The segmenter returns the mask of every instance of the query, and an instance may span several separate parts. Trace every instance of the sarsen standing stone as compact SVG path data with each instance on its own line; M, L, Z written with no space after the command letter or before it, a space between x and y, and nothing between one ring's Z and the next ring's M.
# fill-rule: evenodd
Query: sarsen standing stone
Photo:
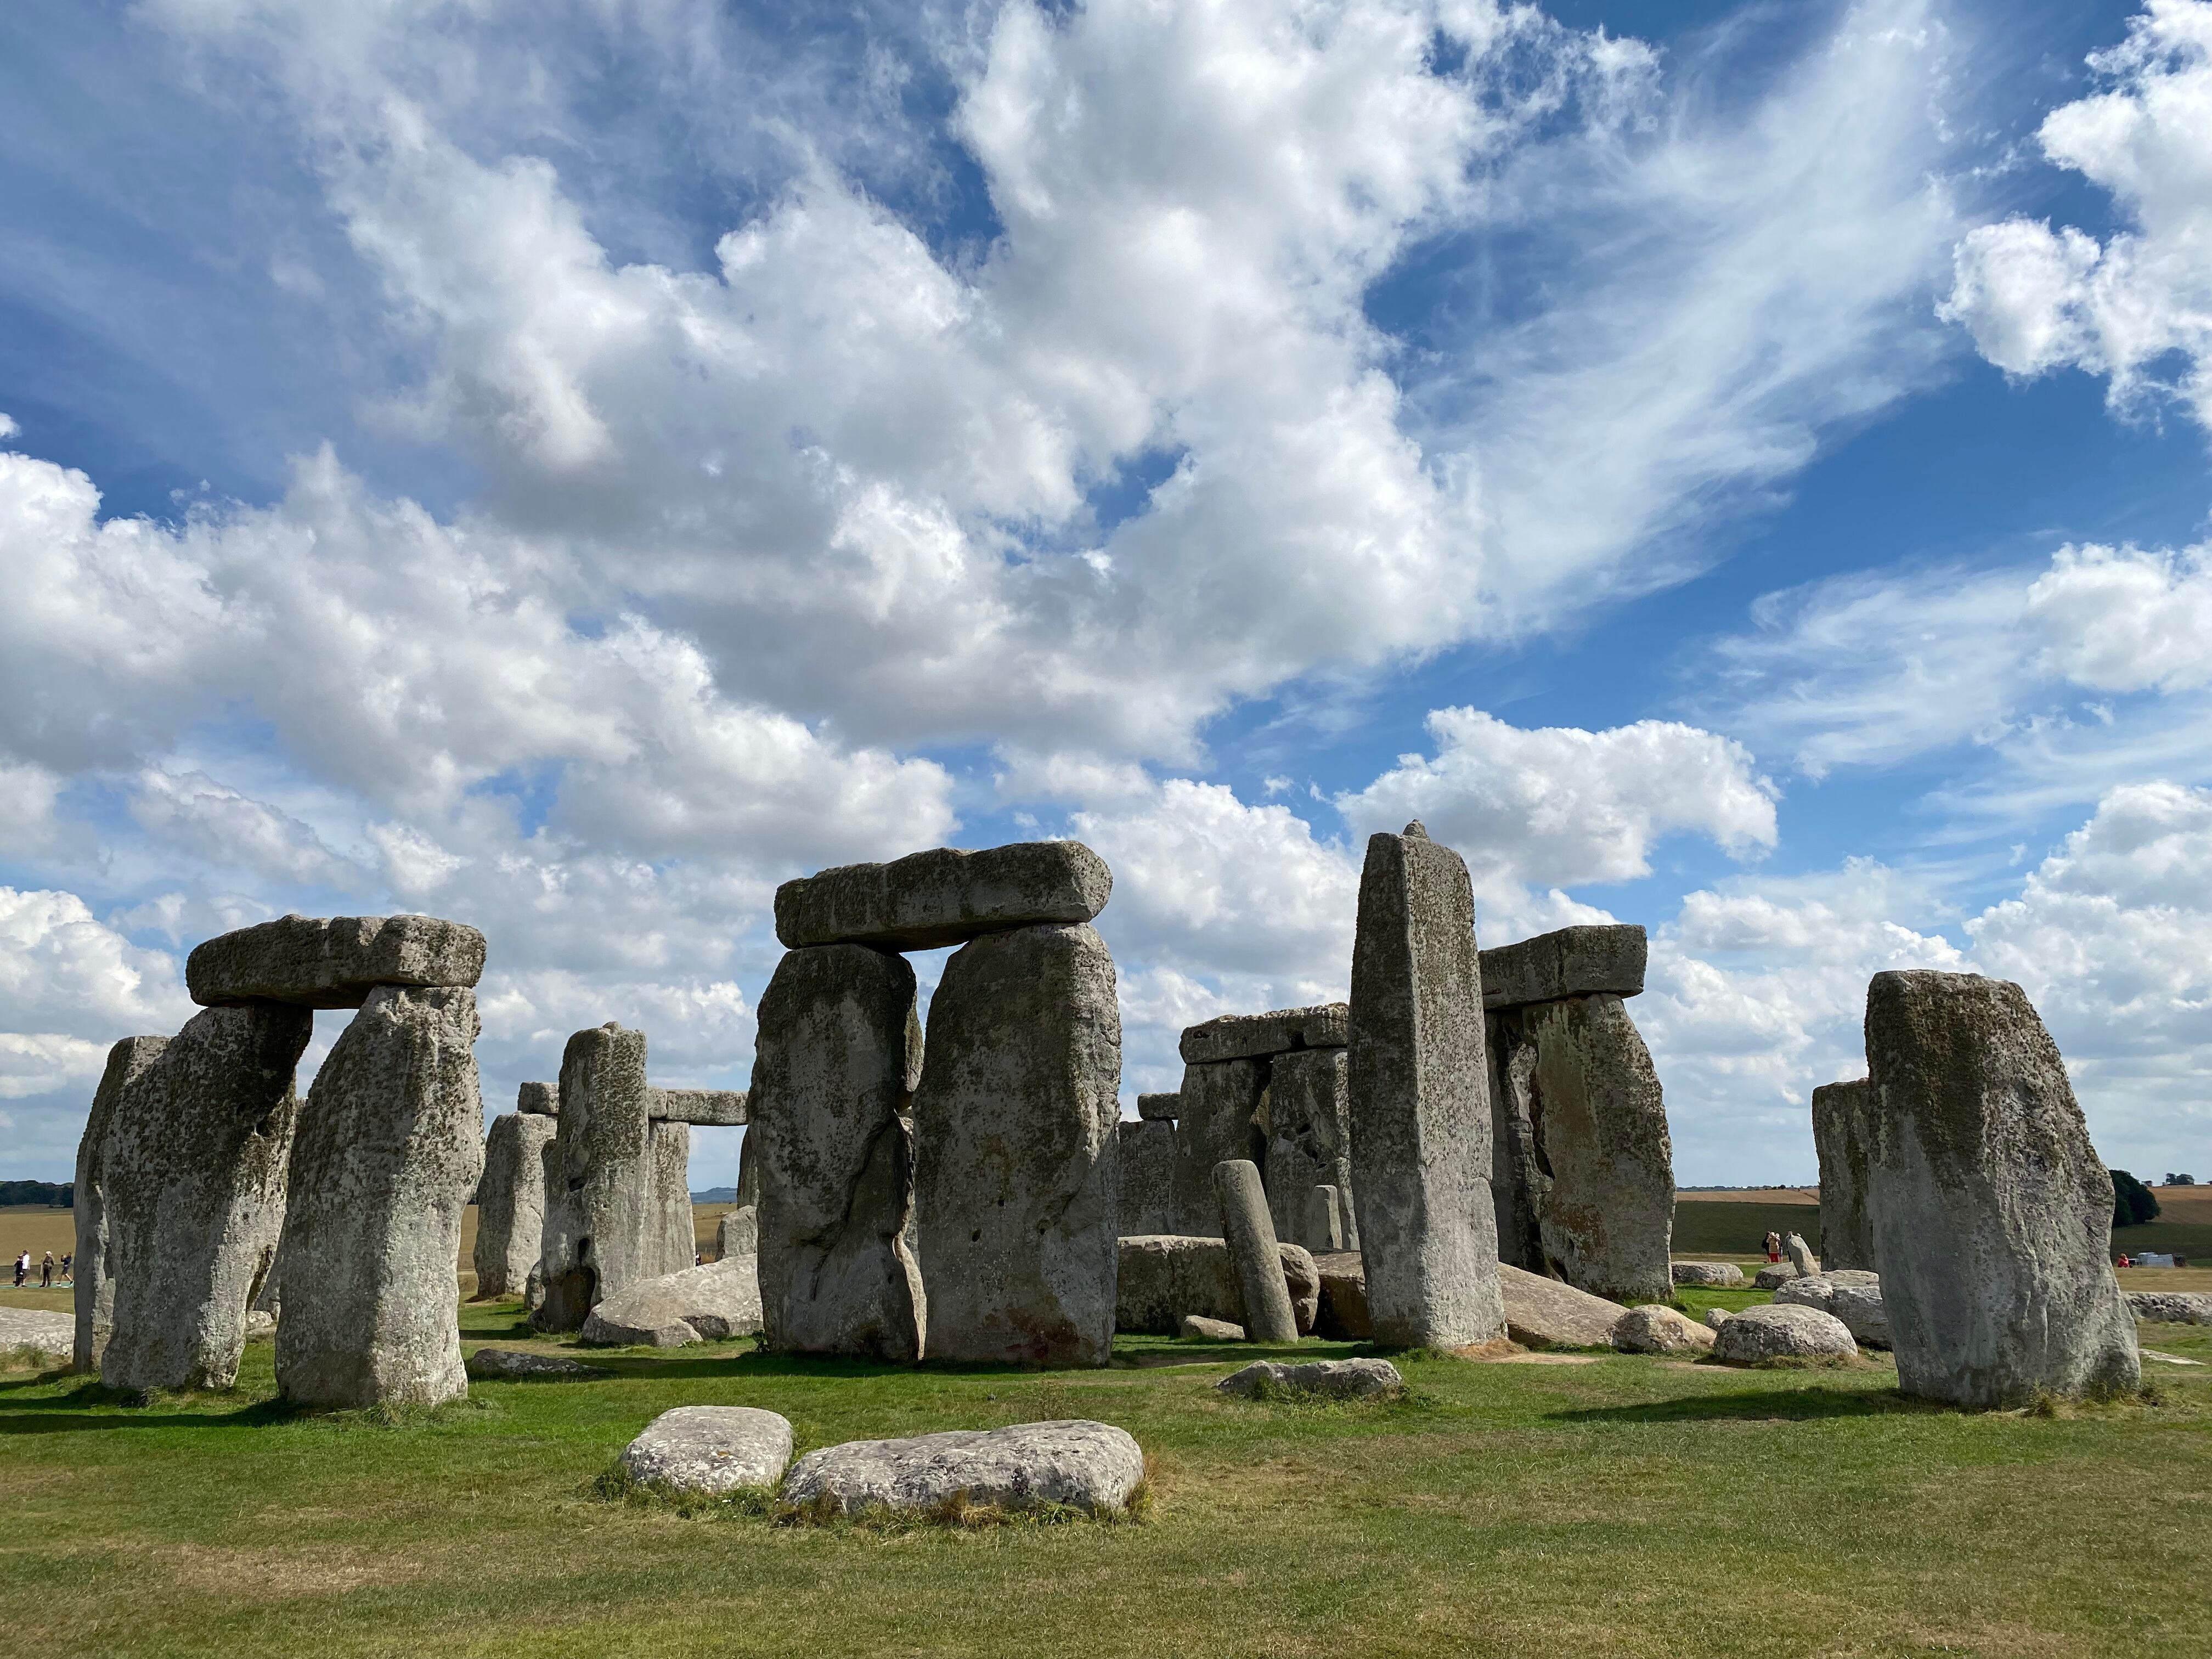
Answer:
M105 1202L103 1161L111 1123L125 1088L161 1055L170 1039L149 1035L123 1039L112 1047L79 1146L73 1191L73 1218L75 1223L73 1368L81 1374L96 1374L112 1325L114 1287L108 1264L109 1233Z
M1872 1116L1877 1103L1870 1079L1824 1085L1812 1091L1811 1115L1820 1171L1819 1221L1822 1237L1821 1261L1830 1271L1854 1270L1875 1271L1866 1204Z
M556 1137L557 1124L551 1116L519 1112L495 1117L485 1142L483 1175L477 1194L477 1229L472 1253L478 1300L521 1295L540 1255L546 1201L544 1150Z

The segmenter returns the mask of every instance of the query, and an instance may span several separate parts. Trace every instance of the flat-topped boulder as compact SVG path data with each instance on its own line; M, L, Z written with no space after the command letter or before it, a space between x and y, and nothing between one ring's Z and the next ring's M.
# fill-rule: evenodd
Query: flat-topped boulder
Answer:
M1149 1121L1173 1121L1181 1115L1182 1097L1179 1091L1142 1093L1136 1097L1139 1120Z
M557 1117L559 1111L559 1089L556 1082L524 1082L518 1086L517 1111L525 1115Z
M207 1007L270 1000L319 1009L358 1009L377 985L416 988L474 988L481 977L486 954L485 937L471 926L425 915L317 918L291 915L204 940L190 953L186 967L187 989L193 1001Z
M1120 1427L1094 1421L1060 1420L1019 1425L990 1431L954 1431L900 1439L853 1442L811 1452L793 1468L782 1488L783 1500L794 1506L823 1505L834 1513L852 1514L878 1508L897 1512L929 1511L960 1493L969 1503L1013 1510L1057 1503L1102 1513L1123 1509L1144 1477L1143 1452L1134 1438Z
M1732 1263L1675 1262L1671 1264L1670 1273L1673 1283L1677 1285L1698 1285L1718 1286L1741 1286L1746 1279L1740 1267Z
M1497 1272L1504 1306L1506 1333L1513 1340L1525 1344L1559 1346L1610 1347L1615 1326L1626 1310L1620 1304L1577 1289L1561 1281L1500 1263Z
M524 1350L482 1348L471 1354L465 1363L466 1375L473 1381L497 1381L578 1380L612 1376L612 1372L564 1356Z
M681 1270L631 1285L603 1299L589 1314L578 1337L586 1346L681 1346L696 1340L722 1340L762 1329L762 1304L753 1255L733 1255L726 1259Z
M1178 1334L1181 1339L1190 1340L1243 1342L1246 1339L1246 1331L1241 1324L1187 1313L1181 1319Z
M1653 1304L1631 1308L1617 1320L1611 1334L1612 1346L1620 1352L1633 1353L1673 1353L1701 1352L1712 1347L1714 1330L1692 1321L1672 1307Z
M1862 1346L1887 1349L1893 1346L1878 1275L1867 1270L1840 1270L1834 1272L1798 1276L1776 1291L1775 1304L1782 1305L1796 1304L1817 1308L1842 1321Z
M0 1355L21 1348L58 1362L70 1360L75 1346L76 1322L71 1315L46 1310L0 1307Z
M748 1124L748 1097L741 1091L676 1090L651 1087L647 1092L647 1114L649 1120L678 1122L702 1127L738 1127Z
M1023 926L1087 923L1105 907L1112 890L1111 872L1103 858L1079 842L1020 842L981 851L939 848L888 862L838 866L780 885L774 901L777 937L787 949L839 943L863 944L901 951L936 949Z
M2136 1319L2149 1322L2212 1325L2212 1293L2169 1292L2143 1292L2130 1291L2123 1293L2129 1310Z
M1562 929L1511 945L1483 950L1479 953L1484 1008L1492 1011L1602 993L1628 998L1644 990L1648 949L1646 932L1641 925L1582 925Z
M1741 1310L1722 1324L1715 1334L1714 1357L1725 1363L1753 1365L1780 1360L1850 1360L1857 1357L1857 1343L1842 1321L1818 1309L1801 1304L1776 1304Z
M627 1447L618 1461L620 1468L635 1482L685 1492L713 1493L774 1486L783 1474L793 1449L793 1431L789 1421L774 1412L743 1407L690 1406L665 1411Z
M1305 1049L1346 1047L1349 1041L1349 1005L1334 1003L1253 1014L1224 1016L1184 1029L1180 1040L1180 1053L1186 1064L1200 1064L1239 1058L1261 1057Z
M1394 1393L1403 1388L1403 1377L1389 1360L1370 1358L1290 1364L1264 1361L1255 1362L1215 1384L1217 1391L1237 1397L1251 1398L1268 1391L1308 1394L1329 1398L1374 1398Z

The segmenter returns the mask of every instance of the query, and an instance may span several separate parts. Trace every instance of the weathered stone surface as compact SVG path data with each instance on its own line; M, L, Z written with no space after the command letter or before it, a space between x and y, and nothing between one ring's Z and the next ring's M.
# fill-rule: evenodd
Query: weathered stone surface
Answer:
M932 1004L927 1049L913 1113L919 1148L915 1183L920 1253L930 1281L925 1352L933 1359L1103 1366L1109 1357L1115 1302L1120 1024L1113 960L1094 929L1080 925L1027 927L974 939L949 958Z
M1184 1029L1180 1038L1180 1053L1186 1064L1209 1063L1244 1057L1262 1057L1305 1049L1340 1048L1348 1043L1348 1004L1334 1003L1248 1015L1227 1015Z
M1179 1337L1187 1340L1217 1341L1243 1341L1246 1340L1245 1328L1240 1324L1187 1313L1180 1319L1178 1331Z
M1246 1366L1215 1384L1217 1391L1237 1397L1253 1398L1267 1390L1309 1394L1331 1398L1374 1398L1395 1393L1403 1389L1403 1377L1388 1360L1369 1358L1289 1364L1260 1360Z
M1578 925L1480 952L1484 1007L1494 1010L1601 994L1629 998L1644 990L1648 946L1645 929L1641 925Z
M1798 1277L1796 1267L1785 1261L1760 1267L1757 1272L1753 1281L1754 1288L1763 1290L1776 1290Z
M424 915L319 918L289 915L205 940L191 952L186 963L187 990L194 1001L206 1006L266 1000L325 1009L358 1008L376 986L473 988L481 977L487 949L483 933L464 924Z
M793 1443L791 1423L774 1412L744 1407L690 1406L674 1408L659 1415L621 1455L618 1466L635 1481L686 1492L715 1493L776 1485L789 1462Z
M1844 1270L1799 1277L1779 1287L1774 1298L1777 1304L1799 1304L1818 1308L1842 1321L1862 1346L1887 1349L1893 1345L1878 1276L1864 1270Z
M1717 1307L1707 1309L1704 1315L1704 1322L1707 1328L1717 1332L1727 1321L1734 1316L1733 1310Z
M1174 1225L1175 1132L1173 1123L1154 1120L1124 1121L1118 1123L1118 1226L1128 1235L1167 1233Z
M1307 1188L1299 1207L1300 1224L1296 1233L1297 1240L1316 1255L1340 1253L1345 1248L1342 1226L1343 1208L1338 1187L1323 1184Z
M1261 1115L1272 1071L1267 1060L1247 1058L1186 1066L1179 1097L1182 1112L1176 1125L1175 1206L1177 1228L1187 1235L1212 1235L1219 1224L1212 1185L1212 1170L1219 1162L1239 1158L1264 1163L1267 1154L1267 1131Z
M1264 1178L1279 1237L1314 1248L1357 1248L1350 1239L1333 1246L1331 1231L1339 1236L1351 1209L1348 1201L1322 1234L1305 1236L1305 1199L1314 1187L1327 1184L1343 1194L1350 1192L1348 1062L1347 1051L1339 1047L1278 1055L1271 1060L1259 1118L1266 1136Z
M719 1220L716 1238L716 1260L722 1261L741 1256L751 1257L757 1255L757 1206L742 1205L726 1212Z
M680 1322L697 1339L720 1340L759 1331L763 1323L763 1307L751 1256L734 1256L638 1283L602 1300L586 1320L578 1340L592 1346L672 1345L659 1340Z
M516 1112L495 1117L485 1141L483 1176L477 1192L477 1229L472 1251L477 1300L521 1295L531 1271L540 1258L547 1197L544 1181L544 1152L557 1134L556 1119L543 1115Z
M908 1108L907 1049L916 988L913 969L902 956L862 945L831 945L791 951L781 958L759 1004L748 1143L759 1158L758 1270L766 1345L785 1352L867 1356L896 1363L912 1362L922 1351L924 1297L921 1274L904 1237L915 1200L913 1139L903 1115Z
M522 1082L518 1090L517 1110L522 1114L556 1118L559 1109L559 1092L556 1082Z
M1372 1334L1366 1303L1364 1262L1355 1252L1315 1256L1319 1291L1315 1334L1333 1340L1367 1340Z
M1801 1278L1821 1273L1821 1261L1812 1252L1806 1240L1798 1233L1792 1231L1785 1234L1783 1242L1784 1255L1796 1275Z
M1876 1271L1866 1207L1872 1120L1878 1103L1870 1079L1816 1086L1812 1094L1811 1115L1820 1172L1819 1222L1823 1238L1821 1260L1829 1269Z
M2141 1376L2135 1332L2109 1258L2112 1179L2093 1148L2057 1049L2018 985L1965 975L1916 971L1877 973L1869 987L1866 1047L1876 1098L1868 1191L1869 1222L1904 1392L1970 1407L2014 1405L2045 1391L2060 1397L2136 1388Z
M591 1365L565 1356L520 1350L480 1348L467 1357L464 1365L469 1379L478 1381L551 1381L590 1379L614 1375L605 1368Z
M1516 1341L1532 1346L1594 1347L1611 1346L1613 1330L1625 1310L1620 1304L1581 1291L1560 1281L1502 1264L1498 1268L1507 1334Z
M122 1088L106 1131L100 1185L108 1236L103 1274L113 1286L110 1333L99 1360L102 1380L109 1387L128 1389L228 1388L234 1382L248 1307L276 1248L299 1104L293 1085L296 1064L312 1031L313 1014L305 1008L262 1003L204 1010Z
M1741 1268L1731 1263L1673 1262L1669 1269L1674 1285L1701 1285L1720 1286L1741 1286L1746 1281Z
M2149 1322L2212 1325L2212 1293L2162 1292L2130 1291L2124 1292L2126 1307L2136 1319Z
M1503 1333L1505 1317L1498 1283L1496 1224L1488 1186L1492 1163L1481 995L1469 878L1460 857L1413 823L1405 834L1371 836L1362 873L1352 974L1349 1088L1352 1162L1375 1340L1394 1346L1455 1346L1488 1342Z
M742 1127L749 1122L747 1093L736 1091L673 1090L653 1087L648 1091L648 1118L656 1121L677 1121L700 1127Z
M1648 1050L1619 995L1600 994L1494 1012L1486 1018L1493 1141L1492 1183L1501 1257L1531 1271L1552 1272L1576 1286L1612 1298L1664 1297L1670 1293L1669 1252L1674 1200L1669 1134L1661 1087Z
M1712 1347L1714 1331L1692 1321L1674 1309L1658 1304L1646 1304L1628 1310L1616 1322L1611 1332L1611 1345L1620 1352L1637 1353L1671 1353L1701 1352Z
M902 1439L855 1442L819 1449L800 1459L783 1485L782 1498L793 1505L822 1504L848 1515L879 1506L893 1511L930 1510L959 1492L973 1504L1017 1510L1049 1502L1106 1513L1124 1508L1144 1475L1142 1449L1126 1431L1103 1423L1067 1420L1025 1424L986 1431L957 1431Z
M1280 1270L1279 1249L1269 1216L1258 1169L1249 1160L1231 1160L1216 1166L1214 1182L1222 1227L1246 1316L1242 1322L1252 1340L1270 1342L1294 1341L1297 1337L1297 1326Z
M473 1047L480 1028L473 990L381 987L373 992L325 1059L301 1114L283 1231L284 1304L275 1347L277 1388L288 1401L328 1405L432 1404L466 1394L457 1318L456 1265L464 1210L483 1173L482 1103Z
M245 1323L245 1333L247 1342L274 1339L278 1322L276 1316L258 1308L249 1309Z
M80 1141L73 1184L74 1257L72 1273L75 1310L72 1368L82 1375L97 1372L112 1324L114 1288L108 1267L108 1224L104 1199L104 1157L110 1127L125 1089L162 1054L169 1039L151 1036L125 1038L112 1047Z
M1731 1364L1754 1364L1783 1358L1847 1359L1856 1358L1858 1347L1848 1328L1832 1316L1802 1304L1775 1304L1742 1310L1723 1323L1715 1333L1714 1357Z
M1118 1241L1116 1329L1131 1332L1175 1334L1182 1315L1190 1313L1242 1325L1244 1304L1225 1239L1202 1236L1157 1235L1125 1237ZM1321 1281L1314 1256L1299 1247L1278 1243L1285 1287L1301 1335L1311 1333L1319 1306Z
M1179 1117L1181 1111L1181 1095L1177 1092L1140 1093L1136 1098L1139 1119L1147 1121L1173 1121Z
M893 950L926 950L956 945L993 933L1036 925L1089 923L1104 907L1111 893L1112 876L1104 860L1080 842L1020 842L980 851L944 848L919 853L890 862L841 866L781 884L775 898L777 939L788 949L840 943L870 945Z
M612 1023L573 1034L564 1049L559 1091L561 1111L549 1165L548 1206L539 1269L544 1297L530 1316L540 1330L577 1330L598 1301L629 1285L690 1267L696 1253L688 1189L689 1126L651 1121L646 1036Z
M76 1321L70 1315L47 1310L0 1307L0 1356L21 1348L56 1362L71 1358L76 1340Z

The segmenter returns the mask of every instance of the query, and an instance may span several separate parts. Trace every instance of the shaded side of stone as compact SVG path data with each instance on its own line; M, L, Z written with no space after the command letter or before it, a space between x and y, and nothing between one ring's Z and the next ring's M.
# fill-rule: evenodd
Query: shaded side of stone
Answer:
M1245 1058L1186 1066L1180 1092L1181 1115L1176 1124L1175 1188L1176 1231L1194 1236L1218 1236L1218 1215L1213 1195L1212 1170L1216 1164L1238 1158L1263 1163L1267 1155L1267 1131L1261 1114L1273 1066L1269 1059Z
M483 1173L482 1102L473 1046L480 1028L472 990L384 987L373 993L323 1061L302 1113L284 1231L285 1302L276 1339L278 1390L291 1401L346 1407L436 1403L467 1392L459 1334L455 1271L464 1210Z
M2057 1049L2018 985L1972 975L1920 971L1878 973L1870 982L1866 1018L1867 1051L1875 1097L1866 1207L1902 1389L1914 1395L1974 1407L2017 1405L2044 1392L2061 1398L2137 1387L2141 1370L2134 1328L2109 1264L2112 1180L2094 1149Z
M487 949L483 933L464 924L418 915L317 919L293 915L219 936L196 946L186 961L186 987L194 1001L208 1006L267 1000L325 1009L356 1008L380 985L473 988L480 979Z
M1181 1097L1179 1092L1155 1092L1140 1094L1136 1097L1139 1119L1149 1121L1162 1121L1171 1122L1179 1117L1181 1111Z
M1022 842L981 851L941 848L912 854L890 863L842 866L782 884L775 899L777 938L788 950L836 943L856 943L902 951L939 948L1006 929L1042 924L1088 922L1102 910L1111 894L1112 875L1103 860L1079 842Z
M1121 1032L1113 959L1093 928L1081 925L1030 927L975 939L949 958L932 1006L921 1087L915 1097L919 1250L929 1285L926 1352L931 1358L1063 1365L1107 1364L1114 1325L1118 1224L1117 1134Z
M1820 1170L1819 1212L1823 1263L1830 1269L1876 1271L1866 1206L1871 1125L1876 1098L1870 1079L1816 1086L1812 1094L1811 1115Z
M73 1203L75 1240L72 1273L74 1296L73 1370L81 1374L95 1374L112 1327L114 1285L109 1258L109 1229L105 1201L103 1161L112 1118L128 1085L161 1056L170 1039L149 1036L125 1038L112 1045L81 1139L76 1164Z
M1202 1236L1143 1235L1122 1237L1118 1242L1115 1322L1121 1331L1175 1335L1184 1316L1194 1316L1242 1326L1246 1313L1243 1294L1225 1238ZM1312 1332L1319 1310L1322 1283L1313 1255L1300 1247L1278 1243L1282 1281L1300 1335Z
M902 956L849 943L792 950L781 958L761 1000L745 1150L757 1159L758 1277L767 1344L786 1352L864 1355L902 1364L921 1353L924 1300L920 1271L903 1237L914 1202L913 1137L906 1121L908 1025L916 995L914 972Z
M1481 996L1468 873L1458 855L1419 833L1371 836L1362 873L1352 975L1349 1081L1352 1170L1374 1340L1392 1346L1456 1346L1492 1341L1504 1331L1493 1206L1488 1185L1492 1164Z
M1155 1120L1121 1121L1118 1125L1118 1226L1127 1234L1156 1234L1171 1231L1174 1218L1175 1133L1173 1123Z
M1334 1003L1254 1014L1224 1016L1184 1029L1180 1038L1180 1054L1187 1064L1209 1063L1238 1058L1260 1057L1312 1048L1342 1048L1348 1042L1348 1004Z
M519 1087L517 1109L523 1114L554 1117L558 1115L559 1105L558 1086L556 1082L523 1082Z
M106 1258L113 1285L112 1323L100 1363L103 1382L124 1389L227 1388L234 1381L252 1291L275 1252L285 1209L285 1187L299 1106L294 1085L296 1064L312 1033L313 1012L301 1007L257 1003L202 1011L121 1091L106 1133L100 1186L108 1231Z
M1316 1186L1328 1185L1341 1196L1350 1193L1348 1053L1337 1047L1282 1054L1272 1059L1260 1117L1266 1136L1264 1175L1273 1219L1279 1237L1313 1249L1333 1248L1331 1236L1340 1236L1349 1202L1310 1237L1305 1224L1310 1194Z
M1481 952L1480 967L1486 1008L1502 1009L1601 994L1627 997L1639 994L1644 988L1648 949L1645 928L1639 925L1604 924L1576 926Z
M522 1295L529 1274L540 1255L545 1211L544 1149L556 1136L556 1120L544 1115L516 1112L495 1117L485 1140L483 1173L477 1193L477 1229L471 1255L479 1300Z
M671 1224L669 1194L654 1154L646 1036L611 1023L574 1033L565 1046L559 1085L561 1109L553 1161L558 1172L549 1184L547 1221L539 1270L544 1298L531 1318L543 1330L576 1330L598 1300L630 1285L692 1265L689 1226L679 1239Z

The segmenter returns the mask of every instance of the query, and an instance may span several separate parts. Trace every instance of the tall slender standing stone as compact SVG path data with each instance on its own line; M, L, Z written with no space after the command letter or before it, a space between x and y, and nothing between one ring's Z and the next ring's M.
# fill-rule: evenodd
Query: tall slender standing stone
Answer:
M1272 1342L1295 1342L1299 1332L1281 1267L1281 1256L1258 1168L1248 1160L1232 1160L1217 1165L1213 1177L1223 1236L1227 1243L1243 1305L1243 1323L1249 1340Z
M1180 1097L1182 1108L1175 1129L1175 1203L1177 1231L1194 1236L1216 1236L1219 1213L1212 1184L1212 1170L1218 1163L1237 1159L1263 1163L1267 1155L1267 1131L1259 1118L1272 1066L1267 1057L1240 1057L1223 1060L1186 1064Z
M234 1382L252 1294L273 1255L285 1208L285 1182L299 1107L294 1086L297 1062L312 1033L313 1012L305 1008L258 1002L203 1010L122 1091L107 1127L101 1182L113 1291L112 1323L100 1363L103 1382L121 1389L228 1388Z
M531 1271L540 1257L546 1199L543 1152L556 1135L557 1121L547 1115L516 1112L495 1117L485 1141L483 1176L477 1193L477 1228L472 1255L478 1300L521 1295Z
M1386 1345L1449 1347L1487 1342L1503 1334L1505 1317L1498 1281L1481 989L1469 878L1463 860L1412 823L1403 834L1371 836L1363 867L1352 970L1349 1066L1352 1168L1374 1340Z
M1855 1270L1876 1271L1867 1210L1870 1138L1877 1101L1870 1079L1816 1086L1812 1094L1811 1115L1820 1171L1819 1215L1822 1242L1821 1259L1826 1271Z
M149 1036L125 1038L112 1046L82 1137L76 1165L73 1204L76 1243L72 1273L76 1321L72 1367L81 1374L95 1374L112 1327L114 1286L107 1260L110 1242L104 1196L103 1157L115 1109L126 1087L161 1054L170 1039Z
M1080 924L1035 926L975 939L950 957L933 1001L922 1079L915 1103L920 1254L929 1289L925 1352L934 1359L1070 1365L1103 1365L1110 1356L1117 1267L1117 1132L1121 1036L1112 957L1094 928Z
M2140 1385L2136 1330L2109 1262L2112 1182L2094 1151L2058 1051L2019 985L1969 975L1895 970L1875 975L1869 987L1864 1033L1875 1102L1867 1196L1869 1230L1904 1392L1973 1407L2017 1405L2042 1393L2067 1397Z
M321 1066L301 1113L283 1235L284 1301L275 1346L278 1390L290 1401L338 1406L437 1403L467 1393L459 1338L456 1264L464 1210L483 1171L481 1097L473 1048L480 1026L472 989L392 988L374 989Z
M757 1255L766 1344L785 1352L861 1355L894 1362L913 1361L922 1351L922 1277L903 1237L914 1203L913 1140L903 1115L909 1104L908 1054L916 994L913 969L899 954L860 944L830 944L787 951L761 998L745 1145L757 1180Z
M1118 1124L1118 1224L1124 1236L1169 1233L1175 1229L1174 1191L1175 1138L1173 1123L1163 1120L1124 1120Z

